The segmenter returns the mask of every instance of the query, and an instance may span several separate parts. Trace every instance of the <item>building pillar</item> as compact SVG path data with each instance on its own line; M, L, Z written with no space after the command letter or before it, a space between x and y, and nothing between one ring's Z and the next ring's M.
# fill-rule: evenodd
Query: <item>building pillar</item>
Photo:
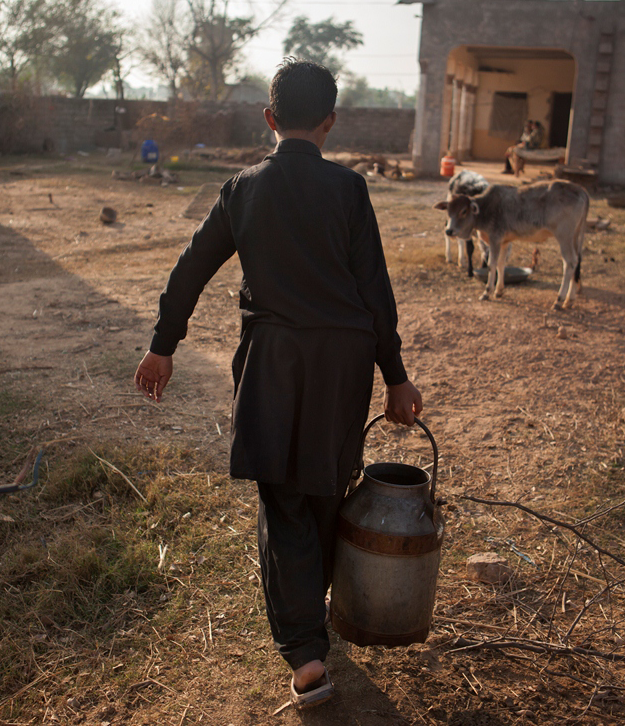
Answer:
M420 75L419 90L416 105L416 116L414 137L413 150L413 166L416 172L421 171L423 166L423 153L425 129L425 118L427 85L427 61L420 61L420 66L421 70Z
M472 158L473 137L475 121L475 116L477 93L477 86L472 84L469 88L469 106L467 116L467 125L465 139L466 137L466 158Z
M453 73L448 72L445 77L445 86L443 99L441 145L440 151L442 156L446 153L450 146L451 136L451 124L454 84L455 77Z
M467 146L467 141L466 137L467 131L467 122L469 107L469 98L468 85L465 81L462 86L460 97L459 124L457 160L461 162L466 158Z
M432 58L426 58L420 59L421 72L415 135L415 143L413 151L413 163L416 173L420 176L438 176L441 154L442 134L443 128L441 124L444 106L443 102L446 85L447 62L444 56L439 55Z
M451 115L451 127L449 147L452 156L458 158L459 149L459 145L461 114L461 103L462 93L464 85L463 81L455 78L453 86L453 95Z

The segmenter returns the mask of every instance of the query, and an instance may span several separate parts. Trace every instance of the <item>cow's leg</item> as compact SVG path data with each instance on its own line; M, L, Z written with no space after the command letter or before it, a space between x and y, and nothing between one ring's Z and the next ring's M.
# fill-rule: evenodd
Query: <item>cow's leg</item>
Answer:
M473 277L473 262L472 262L474 250L474 245L473 238L471 237L466 240L467 261L467 269L468 277Z
M510 260L511 254L511 243L506 244L505 257L505 265L508 265Z
M493 239L491 236L489 246L489 273L486 288L480 297L480 300L488 300L495 287L495 281L501 246L499 240Z
M581 270L582 250L585 227L585 215L578 224L575 230L572 246L574 250L567 256L565 265L568 267L568 263L572 262L574 268L563 305L564 309L572 307L574 299L581 288ZM561 287L558 297L558 302L563 291ZM563 249L563 260L565 259Z
M563 273L561 285L558 294L557 298L553 306L554 309L561 309L566 299L566 307L571 305L575 293L574 288L573 280L575 272L579 259L576 249L575 238L575 229L559 229L555 235L559 243L563 262Z
M446 234L444 235L445 239L445 258L447 263L451 263L452 262L451 253L451 237Z
M484 268L488 267L489 253L489 248L487 244L486 244L478 233L478 239L480 247L481 253L481 267Z
M458 245L458 267L464 268L466 264L466 244L464 239L459 238L457 239Z
M498 298L502 297L504 292L504 281L506 264L509 254L510 245L508 244L503 245L499 252L497 263L497 281L495 291L495 296Z
M563 306L563 301L566 307L572 306L571 288L575 286L571 284L572 282L576 265L569 260L563 258L563 275L561 284L557 298L553 305L553 309L560 310Z

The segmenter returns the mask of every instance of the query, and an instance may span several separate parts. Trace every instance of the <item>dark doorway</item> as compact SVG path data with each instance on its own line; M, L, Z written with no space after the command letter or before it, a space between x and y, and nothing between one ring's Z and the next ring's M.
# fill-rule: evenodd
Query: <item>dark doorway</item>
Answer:
M554 92L552 98L552 107L550 131L549 142L550 147L566 147L568 137L569 119L572 101L572 93L566 93Z

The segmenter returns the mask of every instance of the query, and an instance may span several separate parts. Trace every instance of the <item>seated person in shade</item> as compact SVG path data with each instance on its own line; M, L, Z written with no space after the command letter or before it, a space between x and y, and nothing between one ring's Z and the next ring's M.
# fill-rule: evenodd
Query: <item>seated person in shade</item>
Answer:
M527 146L524 148L533 149L537 149L542 148L545 137L545 129L540 121L534 121L533 126Z
M505 167L502 173L507 174L512 174L513 170L509 159L517 148L532 148L528 145L531 143L532 135L534 132L535 126L535 122L529 119L525 124L523 132L517 143L506 150L505 155Z

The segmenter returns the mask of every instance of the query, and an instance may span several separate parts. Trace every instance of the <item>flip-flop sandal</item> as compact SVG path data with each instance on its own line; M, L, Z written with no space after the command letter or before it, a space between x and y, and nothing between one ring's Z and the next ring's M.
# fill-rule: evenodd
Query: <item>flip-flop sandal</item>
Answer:
M335 690L326 668L324 668L324 673L318 680L311 684L312 688L302 693L298 692L295 688L293 680L291 680L290 694L291 696L291 702L295 708L299 710L319 705L325 702L334 696Z

